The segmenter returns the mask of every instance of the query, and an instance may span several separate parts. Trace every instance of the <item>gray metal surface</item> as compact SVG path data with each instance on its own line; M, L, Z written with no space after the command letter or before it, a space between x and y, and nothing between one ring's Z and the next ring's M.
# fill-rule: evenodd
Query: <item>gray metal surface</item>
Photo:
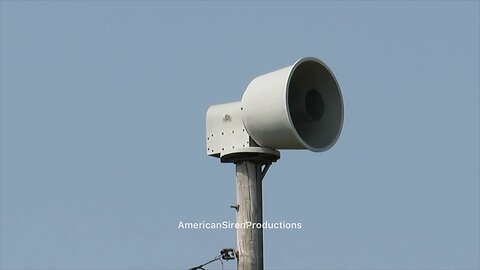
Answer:
M233 150L248 147L250 146L250 138L243 124L243 121L241 117L241 102L235 102L233 103L228 103L212 106L208 109L206 117L206 137L207 155L218 157L222 156L222 153L229 152Z

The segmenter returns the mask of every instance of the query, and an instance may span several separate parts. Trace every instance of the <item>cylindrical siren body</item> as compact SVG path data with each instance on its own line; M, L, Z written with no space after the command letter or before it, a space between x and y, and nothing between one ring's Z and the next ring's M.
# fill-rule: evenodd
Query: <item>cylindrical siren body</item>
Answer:
M343 123L343 102L340 88L331 70L319 59L309 57L298 60L294 65L272 72L257 77L250 82L242 98L242 119L248 133L259 146L277 149L307 149L318 152L327 150L333 146L340 135Z

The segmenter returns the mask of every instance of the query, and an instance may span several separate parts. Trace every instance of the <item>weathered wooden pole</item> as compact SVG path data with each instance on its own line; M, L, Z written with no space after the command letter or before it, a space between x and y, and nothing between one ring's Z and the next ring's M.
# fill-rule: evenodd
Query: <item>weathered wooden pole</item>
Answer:
M263 230L261 226L263 222L262 215L262 164L252 161L241 161L236 164L236 181L237 203L237 216L236 220L240 227L237 230L237 242L238 270L263 270Z

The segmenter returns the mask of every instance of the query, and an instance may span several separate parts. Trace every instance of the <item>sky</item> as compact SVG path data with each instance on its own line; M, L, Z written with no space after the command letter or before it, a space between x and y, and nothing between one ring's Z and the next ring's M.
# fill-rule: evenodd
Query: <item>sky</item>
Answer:
M199 230L178 229L179 222L234 222L235 172L234 164L221 164L217 158L205 156L205 114L209 105L239 101L248 83L257 76L292 64L302 57L312 56L323 60L335 74L343 93L345 116L342 134L333 149L320 153L298 150L281 151L282 158L271 167L263 183L264 220L272 222L301 222L302 230L264 230L265 269L338 269L414 270L480 269L480 118L480 33L480 1L266 1L260 2L180 1L0 1L0 269L187 269L213 259L223 247L236 248L235 229ZM225 262L225 269L235 269L235 262ZM217 261L206 269L221 269Z

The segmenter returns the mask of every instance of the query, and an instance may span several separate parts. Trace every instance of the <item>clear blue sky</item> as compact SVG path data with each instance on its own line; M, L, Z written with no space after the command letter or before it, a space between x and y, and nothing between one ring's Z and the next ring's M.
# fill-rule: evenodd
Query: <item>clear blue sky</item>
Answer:
M480 269L479 174L479 46L479 1L343 1L269 2L69 1L0 1L1 162L0 269L186 269L213 258L222 247L236 247L234 230L177 230L178 221L235 221L235 212L228 206L235 203L234 166L205 156L204 133L205 112L209 105L239 100L248 82L258 75L292 64L296 59L310 55L324 60L336 75L344 94L345 120L343 132L337 144L328 152L283 151L281 160L271 168L264 182L264 220L302 222L302 230L269 230L265 232L265 267L271 269ZM234 269L235 264L229 261L225 268ZM219 269L218 263L207 269Z

